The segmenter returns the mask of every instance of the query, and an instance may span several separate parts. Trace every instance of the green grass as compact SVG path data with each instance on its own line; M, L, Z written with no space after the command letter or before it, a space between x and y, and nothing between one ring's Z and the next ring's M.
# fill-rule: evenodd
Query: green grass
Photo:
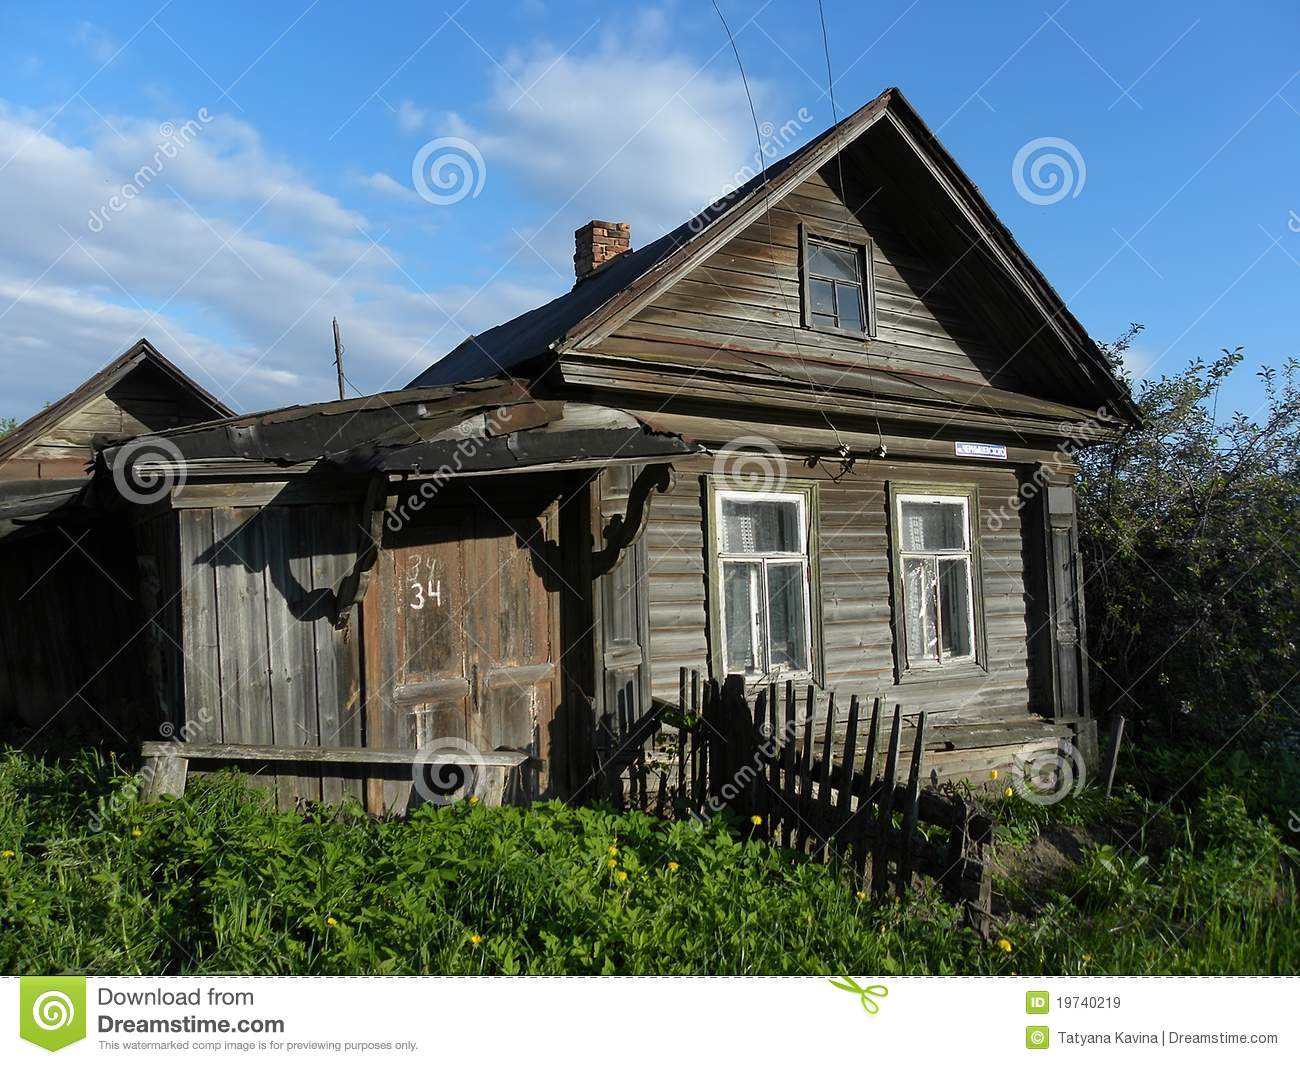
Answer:
M1109 822L1127 832L1151 817L1132 850L1092 847L1058 879L1028 891L1011 881L999 886L1019 911L1002 916L991 944L961 926L957 910L931 897L876 904L835 871L750 839L734 824L664 823L645 816L548 804L524 811L464 804L420 811L406 822L372 820L354 810L322 809L307 817L274 813L232 773L196 780L184 800L145 806L136 801L134 779L93 750L58 759L0 753L0 850L14 853L0 859L0 972L175 973L1293 973L1300 967L1300 928L1291 852L1272 825L1248 816L1240 800L1220 790L1183 813L1163 812L1132 792L1109 802L1089 793L1047 811L1015 801L999 804L1001 852L1013 854L1046 824Z

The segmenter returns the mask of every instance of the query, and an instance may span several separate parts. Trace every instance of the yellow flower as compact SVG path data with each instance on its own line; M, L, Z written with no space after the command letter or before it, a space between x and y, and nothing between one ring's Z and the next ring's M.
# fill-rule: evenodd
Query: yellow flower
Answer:
M1013 797L1015 793L1013 787L1006 787L1004 790L1004 796L1008 798Z
M15 851L8 849L0 852L0 858L9 859L15 857Z
M999 776L999 771L995 768L991 770L991 780L997 780Z
M751 816L750 820L752 825L757 826L761 825L763 822L763 818L759 815L756 814Z
M607 863L608 867L613 868L617 866L617 860L613 858L608 858Z
M142 835L142 831L139 829L133 829L131 832L131 838L140 838Z
M679 868L679 864L675 861L671 861L667 863L667 868L669 872L676 872Z
M617 846L612 845L608 847L608 853L612 856L617 856L619 852Z
M476 946L481 944L483 937L475 932L469 938L470 943Z
M328 916L325 923L330 927L335 927L338 923L336 918L332 916Z
M473 795L469 797L469 801L470 805L474 805L478 803L479 799L477 795Z
M616 878L620 881L625 881L627 878L627 872L623 870L619 870L616 874Z
M1092 961L1092 956L1089 952L1082 955L1082 961L1085 963Z
M999 949L1006 953L1011 953L1013 948L1011 942L1005 938L1000 938L996 944Z
M864 900L866 897L866 892L862 890L858 890L856 893L856 898L859 900Z

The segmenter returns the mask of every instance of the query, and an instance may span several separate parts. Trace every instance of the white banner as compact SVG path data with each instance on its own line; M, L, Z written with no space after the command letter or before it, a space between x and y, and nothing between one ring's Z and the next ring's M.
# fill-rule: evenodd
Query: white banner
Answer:
M48 1061L52 1049L65 1061L229 1062L237 1059L323 1061L343 1055L375 1063L433 1057L440 1061L508 1060L557 1051L582 1059L603 1057L620 1065L722 1053L730 1059L802 1061L838 1052L856 1056L887 1051L973 1062L997 1062L1039 1052L1082 1060L1139 1061L1169 1052L1172 1060L1295 1062L1300 1042L1300 1017L1293 1004L1300 982L1292 978L605 978L129 978L29 977L2 980L9 1029L5 1059Z

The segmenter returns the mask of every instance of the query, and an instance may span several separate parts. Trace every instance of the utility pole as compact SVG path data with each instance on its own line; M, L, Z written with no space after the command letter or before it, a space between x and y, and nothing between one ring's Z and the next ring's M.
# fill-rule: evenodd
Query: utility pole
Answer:
M333 320L333 331L337 373L339 400L345 399L345 378L343 362L343 354L344 350L342 345L339 324L336 316Z

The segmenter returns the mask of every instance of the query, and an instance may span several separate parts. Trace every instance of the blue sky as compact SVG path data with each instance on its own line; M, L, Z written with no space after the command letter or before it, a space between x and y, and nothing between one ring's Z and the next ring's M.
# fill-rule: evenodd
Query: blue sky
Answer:
M0 347L5 367L0 416L24 417L67 391L141 335L241 410L326 399L332 394L330 316L342 320L350 380L362 391L399 387L466 336L564 291L571 281L572 230L592 216L630 221L639 246L717 196L755 156L754 132L733 56L710 4L456 0L456 4L174 3L5 5L0 24L0 174ZM1096 338L1113 338L1132 320L1145 323L1133 368L1156 374L1227 346L1244 345L1251 366L1296 355L1300 263L1300 9L1290 0L1233 3L882 0L868 4L825 0L840 116L894 83L902 88ZM832 122L816 2L723 0L769 138L791 149ZM1046 205L1019 193L1012 166L1023 146L1046 137L1073 145L1066 196ZM468 163L469 193L443 204L418 195L411 164L424 145L452 137L473 147L431 149L430 166L450 150ZM1247 370L1230 388L1231 404L1254 411L1262 394ZM426 190L457 172L421 169Z

